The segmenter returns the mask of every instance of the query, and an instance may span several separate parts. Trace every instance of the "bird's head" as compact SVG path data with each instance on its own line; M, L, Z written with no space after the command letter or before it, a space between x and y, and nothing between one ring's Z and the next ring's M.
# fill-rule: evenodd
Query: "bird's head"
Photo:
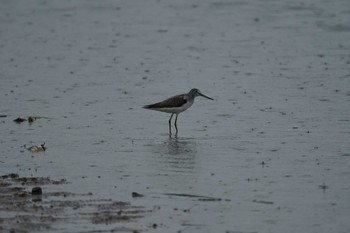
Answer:
M201 96L211 100L213 100L213 98L211 98L201 93L200 90L196 89L198 88L194 88L190 90L189 95L194 98L194 97Z

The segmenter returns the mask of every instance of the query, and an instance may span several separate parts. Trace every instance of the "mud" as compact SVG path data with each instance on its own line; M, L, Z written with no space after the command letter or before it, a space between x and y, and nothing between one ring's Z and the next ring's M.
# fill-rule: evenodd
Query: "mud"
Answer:
M64 180L55 180L45 177L21 177L17 174L9 174L1 176L0 181L0 212L7 212L6 217L2 216L0 219L1 224L0 229L3 232L17 232L62 231L71 231L65 227L65 223L80 225L80 224L89 223L95 225L110 225L110 224L130 222L144 217L147 212L153 211L141 206L133 206L126 202L120 202L109 199L94 199L92 193L82 194L67 192L46 192L42 193L42 187L44 191L47 185L62 185L67 182ZM119 227L106 230L97 230L100 232L134 232L138 232L145 229L129 229L125 227ZM35 187L31 189L32 185L40 185L41 187Z

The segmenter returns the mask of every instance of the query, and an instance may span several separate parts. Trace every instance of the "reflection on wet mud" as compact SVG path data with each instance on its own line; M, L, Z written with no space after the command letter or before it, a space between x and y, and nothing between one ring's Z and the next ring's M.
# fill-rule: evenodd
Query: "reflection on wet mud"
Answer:
M155 153L159 155L155 159L160 166L162 170L165 169L168 171L170 170L174 172L194 170L195 168L196 160L195 162L197 151L197 146L195 142L186 138L170 137L166 139L166 140L159 144L154 144L154 149Z
M173 155L177 155L184 154L182 155L188 154L192 154L196 153L196 147L195 143L189 140L183 139L176 137L175 138L169 137L169 139L165 142L166 146L167 144L168 154Z
M166 147L166 152L163 156L163 162L167 164L167 167L174 169L174 171L193 170L194 170L195 166L196 149L196 145L194 142L187 139L182 139L175 137L177 138L169 138L166 142L165 140L164 144Z

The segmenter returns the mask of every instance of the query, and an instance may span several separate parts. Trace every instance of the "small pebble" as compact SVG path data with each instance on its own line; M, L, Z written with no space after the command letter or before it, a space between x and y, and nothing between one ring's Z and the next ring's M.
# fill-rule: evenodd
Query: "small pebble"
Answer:
M28 122L31 123L34 121L34 118L30 116L29 118L28 116Z
M19 117L15 119L14 118L14 122L18 123L22 123L22 122L26 121L26 119Z
M42 195L42 191L41 187L33 187L32 190L32 195Z
M145 196L141 194L136 192L132 192L132 197L135 198L142 197Z

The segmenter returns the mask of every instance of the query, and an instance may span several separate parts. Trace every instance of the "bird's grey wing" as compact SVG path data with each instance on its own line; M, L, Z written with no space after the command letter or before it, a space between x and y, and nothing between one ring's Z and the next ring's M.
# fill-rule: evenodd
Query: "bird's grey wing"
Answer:
M187 103L187 99L185 98L184 94L180 94L182 95L178 95L165 100L154 104L144 106L144 108L164 108L179 107Z

